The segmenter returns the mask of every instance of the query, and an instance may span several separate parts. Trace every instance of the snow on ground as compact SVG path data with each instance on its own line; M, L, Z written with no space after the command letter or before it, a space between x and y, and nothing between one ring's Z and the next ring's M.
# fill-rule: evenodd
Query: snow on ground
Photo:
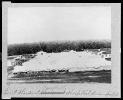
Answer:
M77 71L93 70L110 69L111 69L111 61L106 61L105 58L101 58L101 56L99 55L97 55L85 52L85 51L80 52L70 51L70 52L54 53L45 53L41 52L37 53L37 56L35 58L28 61L24 63L23 64L22 66L18 66L14 67L14 68L13 72L17 72L24 71L22 72L29 71L35 71L44 70L48 70L57 69L55 70L62 69L69 69L70 72Z

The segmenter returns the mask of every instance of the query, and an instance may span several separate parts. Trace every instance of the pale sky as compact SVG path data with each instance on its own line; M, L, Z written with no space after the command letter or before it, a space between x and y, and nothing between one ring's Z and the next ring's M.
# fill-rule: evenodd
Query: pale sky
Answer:
M43 41L51 41L78 40L101 39L111 39L111 7L14 7L16 8L12 7L8 9L8 44L19 43L28 43Z

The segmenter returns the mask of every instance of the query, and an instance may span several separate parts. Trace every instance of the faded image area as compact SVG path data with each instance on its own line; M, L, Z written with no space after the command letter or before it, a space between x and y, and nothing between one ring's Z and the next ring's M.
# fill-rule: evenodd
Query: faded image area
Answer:
M7 55L8 53L7 61L8 83L14 84L15 83L24 83L28 84L35 83L81 83L79 84L86 83L100 83L111 84L111 25L111 7L28 7L20 7L16 8L12 7L14 8L9 8L8 13L8 48Z

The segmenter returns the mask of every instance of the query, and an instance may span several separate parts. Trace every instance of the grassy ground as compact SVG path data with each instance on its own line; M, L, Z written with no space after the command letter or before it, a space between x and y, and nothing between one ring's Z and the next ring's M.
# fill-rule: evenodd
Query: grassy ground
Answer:
M18 74L16 75L12 78L8 79L8 82L13 83L90 83L94 82L99 83L111 83L111 70L103 70L101 71L87 71L81 72L83 71L76 72L60 73L41 73L35 74L37 73L23 74Z

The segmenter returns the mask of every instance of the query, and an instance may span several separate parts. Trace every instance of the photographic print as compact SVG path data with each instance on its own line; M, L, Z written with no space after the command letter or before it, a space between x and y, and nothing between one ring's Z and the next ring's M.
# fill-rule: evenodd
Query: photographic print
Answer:
M2 98L23 97L77 97L96 98L105 97L103 98L112 97L120 97L120 37L120 23L120 4L112 4L108 3L100 4L88 3L82 4L68 3L56 3L48 4L50 3L34 4L20 4L4 3L3 8L3 29L2 33L3 37L2 54L2 94Z
M20 83L111 83L111 7L76 7L78 8L72 7L58 7L54 8L48 7L33 7L29 8L23 7L24 8L18 7L20 8L8 8L8 47L7 64L8 80L13 82Z

